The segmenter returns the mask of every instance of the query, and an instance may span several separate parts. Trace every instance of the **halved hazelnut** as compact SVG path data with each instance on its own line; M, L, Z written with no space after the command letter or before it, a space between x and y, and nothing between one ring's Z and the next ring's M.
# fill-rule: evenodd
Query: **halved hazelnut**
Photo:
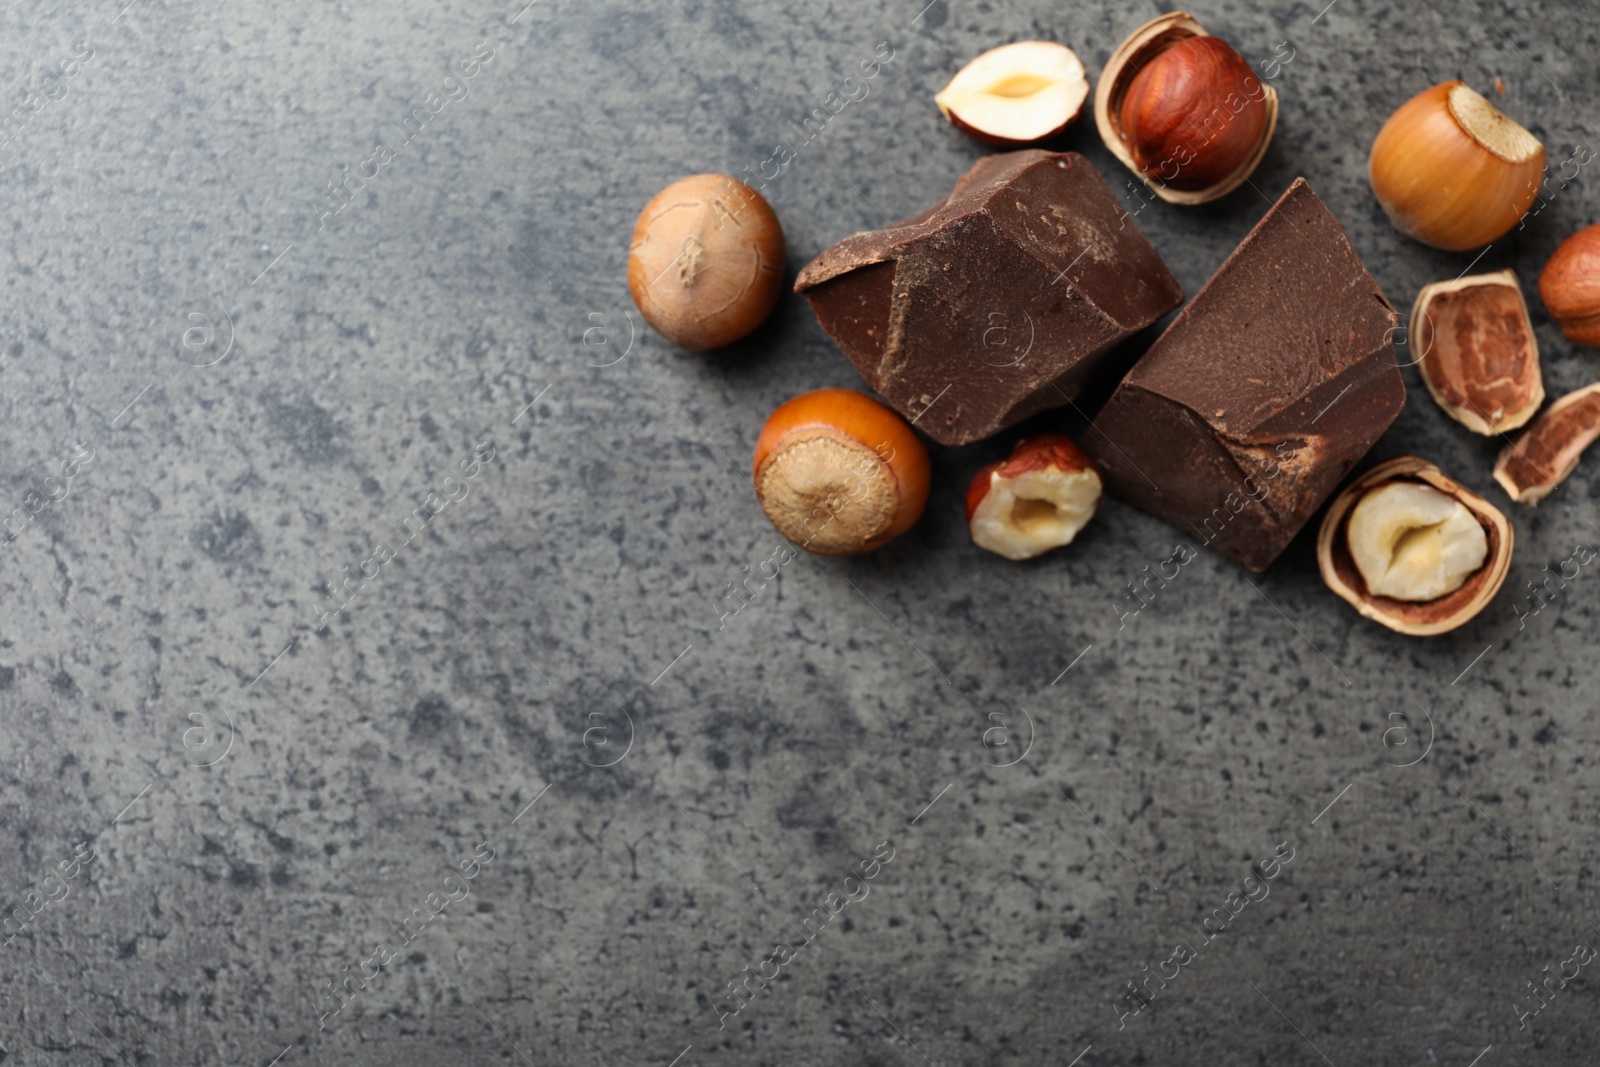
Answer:
M823 555L851 554L875 549L906 532L922 514L929 490L930 466L927 450L910 426L891 410L871 398L849 389L829 388L800 395L779 406L768 419L757 440L754 458L754 481L760 505L779 532L802 548Z
M1522 426L1534 415L1545 398L1537 343L1519 284L1511 269L1431 284L1422 288L1412 310L1409 333L1413 350L1423 353L1418 367L1430 395L1446 413L1477 434L1494 435Z
M966 500L966 512L972 538L977 546L1012 560L1026 559L1071 542L1095 512L1102 496L1102 481L1096 464L1068 436L1047 432L1019 441L1008 459L982 468L970 484Z
M1511 525L1494 506L1442 473L1436 465L1405 454L1378 465L1347 486L1332 503L1320 528L1317 546L1319 567L1325 583L1366 617L1405 635L1427 636L1454 630L1478 614L1495 597L1509 570L1514 538Z
M1065 131L1078 117L1090 90L1082 62L1071 49L1053 42L1034 40L1011 43L986 51L965 65L935 97L935 104L954 126L982 143L999 148L1029 147L1051 139Z
M1220 198L1244 183L1263 158L1274 133L1278 112L1277 93L1257 76L1232 47L1211 37L1187 12L1177 11L1158 17L1135 30L1113 51L1097 83L1094 108L1097 126L1106 145L1119 160L1144 178L1156 195L1170 203L1194 206Z
M1560 398L1500 453L1494 468L1494 477L1516 502L1532 505L1545 497L1573 472L1582 454L1600 434L1600 381Z

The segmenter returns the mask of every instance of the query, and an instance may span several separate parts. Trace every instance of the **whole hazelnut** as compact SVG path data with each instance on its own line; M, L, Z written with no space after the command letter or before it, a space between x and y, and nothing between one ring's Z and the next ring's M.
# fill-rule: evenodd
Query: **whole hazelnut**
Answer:
M796 396L778 407L768 419L757 438L752 476L760 506L781 534L799 546L820 555L848 555L876 549L908 531L923 513L932 476L927 450L910 425L883 404L861 393L841 388L826 388Z
M628 289L648 324L677 345L692 350L718 349L747 335L763 322L778 301L784 272L785 246L781 225L767 201L756 190L725 174L702 174L681 179L659 192L643 209L634 228L628 259Z
M1228 44L1215 36L1192 36L1175 42L1146 63L1130 81L1122 99L1119 118L1128 148L1141 172L1153 182L1182 190L1197 191L1219 184L1248 162L1268 128L1265 88L1242 57Z
M1600 346L1600 223L1582 229L1565 240L1556 250L1542 271L1539 282L1540 296L1546 308L1569 340L1579 344Z
M1369 155L1368 175L1374 194L1396 228L1418 241L1449 251L1464 251L1492 242L1508 232L1533 204L1545 168L1546 151L1539 140L1470 87L1456 80L1423 91L1397 109L1380 129Z

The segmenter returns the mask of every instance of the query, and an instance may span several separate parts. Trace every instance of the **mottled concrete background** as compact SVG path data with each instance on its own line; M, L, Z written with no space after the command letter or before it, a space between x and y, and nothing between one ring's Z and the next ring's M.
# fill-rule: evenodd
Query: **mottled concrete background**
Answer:
M1362 620L1320 585L1306 536L1261 579L1203 554L1138 615L1119 621L1128 582L1171 555L1182 534L1113 503L1070 551L1015 566L972 548L959 512L966 479L1015 438L937 453L929 514L910 536L868 559L795 559L734 615L718 599L778 548L744 472L764 415L797 391L860 381L793 296L755 337L718 356L679 353L642 327L623 284L628 228L650 194L687 172L756 170L784 142L797 156L766 188L788 232L791 270L844 234L928 205L981 153L937 117L932 93L979 49L1035 35L1070 43L1097 75L1115 40L1162 9L1149 1L582 2L90 0L11 4L0 17L6 108L0 434L0 702L9 756L0 763L0 1049L5 1064L867 1064L1592 1065L1596 1036L1597 821L1594 634L1600 570L1585 568L1535 614L1526 586L1600 538L1600 461L1592 459L1539 510L1514 509L1518 551L1504 592L1479 619L1446 638L1406 640ZM1472 261L1411 244L1390 230L1364 182L1365 150L1387 110L1429 84L1457 75L1503 99L1549 146L1552 166L1600 140L1594 10L1581 2L1197 2L1194 12L1259 65L1279 59L1280 132L1250 188L1202 210L1144 203L1086 122L1073 132L1191 294L1297 174L1324 196L1397 306ZM1411 402L1374 456L1417 451L1507 508L1488 471L1498 445L1449 423L1406 369ZM1514 267L1527 288L1560 238L1600 214L1588 168L1475 268ZM1565 343L1533 299L1551 396L1600 377L1596 355ZM793 128L883 43L895 58L806 144ZM327 587L360 570L372 577L341 611Z

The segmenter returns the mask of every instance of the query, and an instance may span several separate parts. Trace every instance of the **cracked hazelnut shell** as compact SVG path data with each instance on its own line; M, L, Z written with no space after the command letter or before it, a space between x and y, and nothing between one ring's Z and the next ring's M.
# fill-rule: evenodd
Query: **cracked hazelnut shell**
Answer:
M781 293L785 261L784 235L776 216L761 194L733 177L720 174L700 174L681 179L662 190L644 207L634 227L628 260L628 288L645 321L670 341L689 350L705 350L723 347L749 334L769 316Z
M1414 636L1430 636L1454 630L1480 613L1500 590L1510 567L1514 538L1513 527L1499 510L1443 473L1437 466L1414 456L1402 455L1381 463L1350 483L1332 502L1322 522L1317 543L1318 565L1326 585L1364 616L1395 631ZM1425 601L1402 601L1370 593L1349 549L1347 527L1352 510L1371 491L1394 482L1414 482L1439 490L1465 506L1481 524L1489 543L1485 563L1458 588L1442 597Z
M1245 182L1265 155L1276 126L1279 106L1276 91L1255 75L1234 49L1219 40L1211 45L1185 43L1211 35L1187 12L1177 11L1160 16L1135 30L1114 50L1097 82L1094 105L1096 124L1107 147L1126 166L1143 177L1156 195L1168 203L1196 206L1223 197ZM1163 55L1181 43L1183 47L1168 58Z
M1515 501L1529 505L1536 504L1572 473L1583 453L1600 434L1600 381L1560 398L1500 453L1494 468L1494 477Z
M1534 416L1545 397L1537 342L1520 287L1511 269L1488 274L1468 276L1425 286L1418 295L1409 322L1409 337L1414 350L1423 352L1418 369L1431 396L1446 413L1476 434L1497 435L1524 425Z

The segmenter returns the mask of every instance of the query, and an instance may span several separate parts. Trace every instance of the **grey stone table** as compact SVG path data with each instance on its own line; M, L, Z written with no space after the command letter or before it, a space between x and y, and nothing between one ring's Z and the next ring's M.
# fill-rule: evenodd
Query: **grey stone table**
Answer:
M1596 1038L1597 846L1595 569L1532 601L1527 587L1600 538L1600 463L1592 460L1538 510L1514 509L1519 550L1504 592L1458 633L1410 641L1363 621L1321 586L1305 536L1260 579L1203 554L1133 617L1126 587L1184 535L1113 502L1071 550L1015 566L972 548L959 511L965 481L1012 438L937 453L930 511L911 536L867 559L796 558L762 583L780 541L755 504L745 468L764 415L795 392L860 381L794 296L756 336L716 356L677 352L642 326L623 284L627 236L637 209L668 180L702 170L756 173L783 143L794 155L767 183L797 266L844 234L926 206L982 152L939 119L931 96L962 60L991 45L1038 35L1072 44L1096 74L1116 40L1161 7L1108 0L537 3L88 0L10 5L0 18L6 88L0 447L0 707L8 757L0 762L0 1062L24 1064L1321 1064L1592 1064ZM1067 141L1094 160L1191 294L1297 174L1323 195L1397 305L1471 263L1398 238L1366 188L1365 150L1387 110L1439 79L1493 87L1560 160L1600 147L1593 8L1574 3L1199 2L1199 18L1273 73L1283 104L1278 137L1250 188L1203 210L1146 204L1085 123ZM1410 404L1373 456L1418 451L1509 508L1487 474L1499 442L1469 436L1430 404L1409 367ZM1600 214L1587 168L1477 264L1515 268L1527 288L1560 238ZM1552 396L1600 377L1600 357L1569 345L1534 307ZM796 128L873 55L892 57L837 115Z

